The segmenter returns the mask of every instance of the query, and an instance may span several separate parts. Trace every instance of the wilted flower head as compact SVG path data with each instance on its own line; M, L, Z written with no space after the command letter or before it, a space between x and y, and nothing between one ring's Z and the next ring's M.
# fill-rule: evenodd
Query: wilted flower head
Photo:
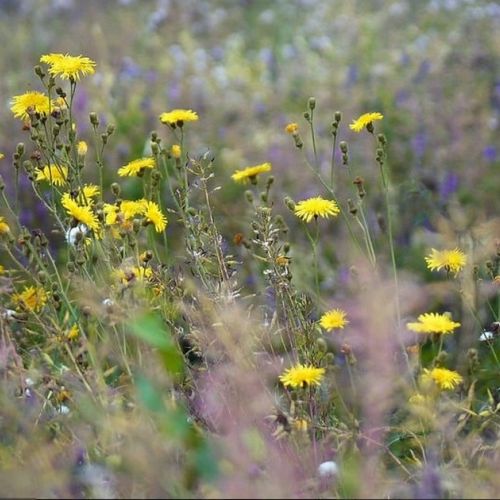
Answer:
M407 323L407 328L413 331L423 333L449 334L453 332L453 330L459 327L460 323L452 321L449 315L445 314L431 313L426 313L419 315L417 322Z

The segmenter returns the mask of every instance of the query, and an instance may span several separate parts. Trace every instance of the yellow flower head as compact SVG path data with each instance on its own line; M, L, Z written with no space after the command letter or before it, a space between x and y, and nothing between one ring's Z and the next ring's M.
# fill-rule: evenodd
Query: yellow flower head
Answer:
M91 206L80 206L68 193L64 193L61 199L61 204L66 210L67 214L75 219L79 222L86 225L90 229L94 231L98 231L99 227L99 222L97 217L92 211Z
M151 201L147 201L144 205L144 215L147 221L153 224L157 232L162 232L166 228L167 224L167 219L159 207L156 203Z
M422 380L424 383L429 381L433 381L441 390L452 390L456 387L463 382L463 378L458 372L449 370L445 368L433 368L432 370L424 369L424 372L422 376Z
M311 365L306 365L298 364L286 370L279 378L284 386L289 386L293 388L301 387L305 385L315 385L319 386L324 376L325 370L324 368L316 368Z
M290 134L294 134L298 132L298 128L299 128L298 124L294 122L287 124L285 128L285 131Z
M37 171L36 181L47 181L52 184L57 186L61 186L65 184L68 176L68 169L66 166L62 166L51 164L46 166L42 169Z
M85 206L93 204L93 198L100 194L100 189L97 185L91 184L86 184L79 192L77 198L78 203Z
M88 57L80 56L72 56L68 54L53 53L41 56L40 61L49 65L49 72L54 76L59 76L63 79L79 80L81 76L91 75L95 73L95 69L96 63Z
M181 154L181 149L180 145L176 144L173 144L171 148L171 153L172 157L176 159L180 158Z
M0 160L4 158L6 156L2 153L0 153Z
M31 110L34 112L41 114L48 114L50 107L50 102L48 96L40 92L35 91L32 91L19 95L13 97L11 103L11 110L16 118L19 118L23 120L28 120L29 116L28 111Z
M78 156L83 157L86 155L88 148L87 143L84 141L79 141L77 145L77 152Z
M369 124L375 121L383 119L383 114L376 112L372 113L365 113L355 120L353 120L353 123L349 125L350 129L356 132L360 132Z
M40 287L29 286L24 288L24 290L20 293L14 294L12 297L13 300L20 308L35 312L41 311L47 300L47 295L44 289Z
M136 176L143 173L144 169L153 169L155 166L155 162L154 158L150 157L146 157L140 159L134 160L123 166L118 170L118 175L123 177L124 176Z
M159 118L162 123L169 125L173 127L177 126L182 127L185 122L197 121L198 117L197 113L191 110L181 109L174 109L173 111L167 112L162 113Z
M236 170L231 176L234 181L241 183L246 183L250 180L251 181L255 180L256 176L262 173L270 172L273 166L269 163L264 163L255 166L247 167L242 170Z
M323 329L330 331L336 329L343 329L349 322L346 318L346 313L342 310L337 308L329 311L324 314L320 319L320 324Z
M152 268L146 267L139 267L135 266L129 268L119 269L113 272L113 276L124 284L126 284L134 280L137 281L142 282L149 279L153 274Z
M314 218L316 219L320 216L324 218L331 216L335 217L341 212L336 202L332 200L326 200L319 196L300 201L295 208L295 215L304 221L309 222Z
M0 235L9 233L10 231L9 225L5 222L5 220L3 216L0 216Z
M139 215L144 213L146 208L147 200L143 199L137 200L122 200L120 207L120 211L123 215L125 219L132 219L135 215Z
M67 331L66 336L67 340L71 341L76 339L79 337L80 333L78 325L76 323L74 324L73 324L71 328Z
M460 323L452 321L452 320L447 314L429 313L426 313L419 315L417 322L407 323L407 328L413 331L423 333L450 334L453 330L459 327Z
M445 250L439 251L433 248L431 252L425 259L427 266L431 271L444 269L449 272L456 274L463 269L466 264L467 258L465 254L460 249L456 248L452 250Z

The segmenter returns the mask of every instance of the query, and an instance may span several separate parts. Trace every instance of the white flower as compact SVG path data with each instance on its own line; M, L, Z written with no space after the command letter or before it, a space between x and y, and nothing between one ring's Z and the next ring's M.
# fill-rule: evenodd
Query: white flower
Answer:
M319 476L323 477L327 477L336 475L338 472L338 468L337 464L333 461L325 461L318 466L318 472Z
M490 331L483 331L479 338L479 341L486 341L490 340L494 338L494 333Z
M114 304L113 300L109 298L105 298L102 302L102 304L106 307L110 307Z
M61 405L57 408L57 412L63 415L66 415L70 413L70 408L65 405Z
M66 240L71 246L75 246L75 245L79 238L83 238L88 233L88 229L86 225L81 223L80 223L75 227L73 227L66 231Z

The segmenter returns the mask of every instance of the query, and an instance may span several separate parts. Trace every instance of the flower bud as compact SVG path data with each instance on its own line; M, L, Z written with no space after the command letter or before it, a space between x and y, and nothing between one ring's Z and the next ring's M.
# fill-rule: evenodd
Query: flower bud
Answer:
M295 202L288 196L287 195L284 199L284 202L288 209L292 211L293 213L295 210Z
M25 148L24 143L20 142L22 143L18 143L16 147L16 152L20 157L24 154L25 150Z
M340 151L344 154L347 154L348 152L348 147L346 142L345 141L341 141L339 144Z
M151 141L150 143L152 154L156 156L159 152L159 145L155 142Z
M341 121L342 117L342 115L340 111L336 111L334 115L334 119L336 123L339 123Z
M41 66L37 65L34 68L34 73L42 79L45 77L45 74L42 69Z
M107 127L106 132L108 136L110 136L114 133L115 129L115 125L113 124L109 124Z
M114 182L111 185L111 190L114 196L116 197L120 196L121 190L120 186L118 183Z
M252 191L248 190L245 191L245 196L246 200L250 203L253 203L254 199L254 195L253 195Z
M89 117L91 124L95 127L97 127L99 124L99 122L97 114L94 112L90 112Z
M310 110L314 110L316 106L316 101L314 97L310 97L308 100L308 106Z

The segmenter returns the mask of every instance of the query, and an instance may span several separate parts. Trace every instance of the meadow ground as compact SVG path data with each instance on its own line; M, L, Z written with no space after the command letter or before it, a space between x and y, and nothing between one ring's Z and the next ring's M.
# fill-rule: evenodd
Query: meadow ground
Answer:
M500 6L487 0L292 0L261 1L185 0L0 0L0 96L0 497L401 498L494 498L500 496L500 221L499 216Z

